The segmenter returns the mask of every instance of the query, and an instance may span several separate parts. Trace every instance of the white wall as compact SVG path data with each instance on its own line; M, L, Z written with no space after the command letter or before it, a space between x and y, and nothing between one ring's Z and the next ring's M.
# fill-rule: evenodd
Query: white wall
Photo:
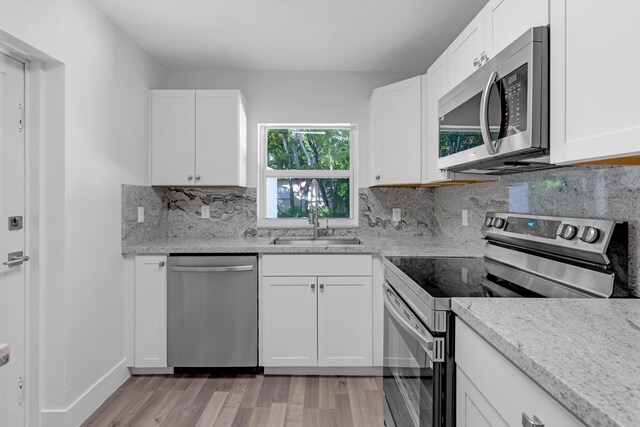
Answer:
M42 404L44 411L43 424L72 426L87 415L99 394L109 392L106 388L93 388L107 374L123 377L126 373L124 366L124 317L123 260L121 254L120 203L122 183L143 184L147 182L147 89L163 85L164 69L112 24L88 0L0 0L0 29L63 63L64 67L49 73L56 86L64 85L64 92L58 95L55 116L48 102L50 116L64 121L64 140L60 147L45 145L45 182L42 189L46 195L43 214L52 213L65 220L45 223L47 228L56 227L57 236L49 229L46 235L55 237L47 241L41 254L44 259L57 259L65 265L48 274L45 270L41 284L44 300L41 312L43 364Z
M405 73L316 72L249 71L200 70L179 70L167 72L166 89L240 89L247 99L248 133L248 186L257 187L258 132L257 127L259 123L332 123L354 123L358 125L359 137L359 184L366 187L369 161L368 142L368 100L374 88L398 81L412 76Z

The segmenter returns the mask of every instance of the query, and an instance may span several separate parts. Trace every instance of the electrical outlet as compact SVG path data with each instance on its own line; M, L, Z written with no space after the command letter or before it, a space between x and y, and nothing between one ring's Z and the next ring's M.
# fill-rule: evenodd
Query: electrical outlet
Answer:
M210 218L210 209L208 205L202 205L201 208L201 218Z
M138 207L138 213L137 222L139 223L143 223L144 221L144 207Z
M468 210L464 209L462 211L462 224L463 226L467 226L469 225L468 220Z
M400 222L401 220L401 209L399 208L393 208L392 211L392 221L395 222Z

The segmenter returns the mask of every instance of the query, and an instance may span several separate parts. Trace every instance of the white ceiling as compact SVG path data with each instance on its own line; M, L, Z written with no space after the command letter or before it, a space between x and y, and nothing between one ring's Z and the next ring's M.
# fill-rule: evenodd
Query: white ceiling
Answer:
M303 71L386 71L423 73L455 37L478 12L488 0L128 0L90 0L120 28L168 69L235 69Z

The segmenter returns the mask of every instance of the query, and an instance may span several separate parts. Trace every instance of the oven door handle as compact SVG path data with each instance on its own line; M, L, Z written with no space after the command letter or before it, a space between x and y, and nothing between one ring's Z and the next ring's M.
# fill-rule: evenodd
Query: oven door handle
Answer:
M493 71L490 75L485 88L482 94L481 100L480 119L481 134L486 148L490 155L494 155L499 151L498 146L498 142L494 143L491 136L489 118L489 98L492 85L496 83L498 76L498 72Z
M431 361L435 361L433 352L434 344L434 340L422 334L412 325L408 321L393 304L391 298L392 292L387 286L385 293L384 304L394 319L396 319L402 328L414 338L418 341Z

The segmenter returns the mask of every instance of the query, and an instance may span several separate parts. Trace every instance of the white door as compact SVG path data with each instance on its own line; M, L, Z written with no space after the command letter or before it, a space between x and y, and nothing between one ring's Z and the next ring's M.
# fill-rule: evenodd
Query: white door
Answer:
M151 95L151 185L182 186L195 185L195 92L191 90L153 90Z
M456 423L457 427L508 427L509 425L496 410L486 398L476 387L473 383L459 367L457 367L456 386Z
M317 366L317 277L263 277L263 360L264 366L271 367Z
M421 183L422 161L421 117L422 112L421 91L421 77L417 76L391 85L376 89L373 97L374 143L374 185L409 184Z
M134 366L142 368L167 367L167 281L166 256L136 256L135 261L135 302L134 339L135 345Z
M372 366L372 277L318 277L318 366L356 366L363 367Z
M462 32L452 43L447 50L448 64L448 86L451 90L477 69L476 61L481 61L481 55L485 50L485 26L484 13L481 11Z
M198 185L213 186L233 186L240 185L239 180L239 92L234 90L198 90L196 94L196 180Z
M16 253L15 258L24 255L25 247L25 146L23 113L24 109L24 64L12 58L0 53L0 261L4 264L0 264L0 343L9 344L11 350L9 363L0 368L0 426L24 426L24 408L22 384L24 384L25 358L25 265L17 261L9 262L9 253ZM20 217L23 225L10 228L10 217Z
M426 170L426 182L441 182L447 179L448 174L438 169L439 147L439 127L438 100L448 92L447 80L448 76L447 57L446 51L432 64L427 71L426 94L426 120L424 132L426 140L426 154L425 158Z

